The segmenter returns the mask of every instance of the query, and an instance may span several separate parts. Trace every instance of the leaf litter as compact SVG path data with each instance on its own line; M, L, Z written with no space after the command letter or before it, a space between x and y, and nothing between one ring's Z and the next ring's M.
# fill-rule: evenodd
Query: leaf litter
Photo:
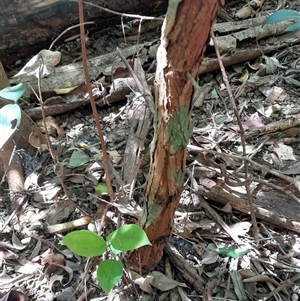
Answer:
M186 187L174 221L174 232L161 265L148 275L138 275L135 281L141 289L149 294L161 294L170 300L176 295L183 300L201 300L205 291L205 298L225 298L236 300L247 300L248 296L257 300L280 298L284 300L296 300L300 297L299 278L299 228L283 221L287 216L299 223L299 209L287 191L299 199L299 190L295 189L290 179L277 177L276 172L297 177L299 173L298 125L299 113L297 83L286 79L297 77L294 53L281 50L276 52L279 59L268 55L263 63L257 61L257 69L250 70L249 78L241 81L234 81L241 75L229 69L233 89L237 92L240 112L247 139L247 156L258 165L251 165L252 182L251 186L252 192L262 203L257 203L257 215L259 219L259 242L254 242L244 188L241 182L244 177L242 166L239 131L219 77L207 74L200 77L200 84L203 89L201 98L193 112L195 127L188 149ZM86 290L81 279L87 281L91 300L100 294L105 295L95 288L95 274L85 274L86 261L65 249L57 248L66 221L70 222L69 230L92 223L88 218L81 222L82 213L70 206L55 176L52 164L43 162L43 169L39 177L26 186L32 198L18 219L12 216L13 225L1 222L1 264L3 268L0 278L1 294L10 290L1 300L9 300L8 295L16 295L17 300L23 300L23 292L33 300L75 300L74 295L78 296ZM73 113L55 117L55 121L66 134L64 138L57 136L51 139L64 166L64 179L73 198L79 206L91 215L96 212L100 200L94 197L96 184L103 181L104 174L100 155L94 150L97 143L92 117L88 108L82 108ZM100 111L104 124L105 135L115 169L120 169L128 132L128 111L120 104ZM148 164L146 160L137 174L136 190L130 204L133 208L140 204L136 201L143 193L141 188L144 184ZM116 226L117 205L108 212L107 230ZM2 216L4 222L9 216L9 199L1 196ZM129 208L127 195L121 194L124 209ZM79 151L83 156L77 156L74 164L70 150ZM209 200L210 211L204 206L200 195ZM46 230L60 224L62 229L52 232ZM171 261L173 274L167 276L167 267ZM271 211L276 201L277 211ZM243 17L243 12L236 12L237 16ZM28 72L36 75L36 68ZM289 120L289 125L285 127L284 120ZM130 216L130 211L119 210ZM270 167L273 173L263 166ZM190 179L197 182L196 187ZM147 281L145 288L141 283ZM115 175L117 182L118 171Z

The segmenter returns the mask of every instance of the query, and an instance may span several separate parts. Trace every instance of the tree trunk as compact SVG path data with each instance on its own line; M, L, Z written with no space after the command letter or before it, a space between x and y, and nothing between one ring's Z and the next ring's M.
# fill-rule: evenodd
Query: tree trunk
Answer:
M44 48L48 48L53 40L62 32L69 27L79 23L78 18L78 5L77 1L63 0L20 0L16 1L6 0L1 0L0 23L0 59L5 67L23 57L37 53ZM167 5L167 0L154 0L150 1L144 0L133 0L129 1L123 0L115 0L107 1L91 0L87 2L98 5L120 13L137 14L148 16L156 16L165 13ZM94 21L94 25L88 25L85 27L89 32L97 30L102 30L109 27L121 24L121 16L110 13L90 5L84 4L85 21ZM62 41L68 37L79 33L79 26L63 36ZM130 19L124 18L124 22Z
M154 139L152 143L152 151L151 156L152 162L146 188L146 199L141 224L153 246L145 247L133 254L132 262L138 262L141 268L148 269L157 264L162 256L164 247L172 232L172 225L175 212L183 189L186 161L186 147L192 132L193 124L191 118L193 87L187 76L187 71L196 78L210 34L210 31L217 13L220 0L181 0L170 0L168 9L162 29L161 45L158 50L157 56L156 87L156 98L157 112Z

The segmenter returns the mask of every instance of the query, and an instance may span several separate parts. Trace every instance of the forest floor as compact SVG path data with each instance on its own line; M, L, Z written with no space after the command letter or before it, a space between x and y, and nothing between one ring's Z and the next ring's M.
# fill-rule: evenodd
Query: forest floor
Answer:
M240 130L219 68L208 72L203 69L199 78L199 93L193 109L194 130L187 149L187 162L185 188L174 221L174 231L161 263L146 275L134 275L130 281L127 272L116 288L106 295L97 284L95 262L74 254L59 243L65 234L72 230L95 227L101 221L88 218L95 215L99 207L106 199L105 192L99 193L105 182L101 149L90 105L86 104L59 115L50 113L55 127L49 125L50 139L56 156L64 168L63 182L77 208L70 203L55 172L51 157L47 152L28 159L30 163L25 171L26 202L17 216L10 206L9 189L4 182L0 188L0 300L73 300L300 300L300 194L298 177L300 173L300 105L299 101L300 93L300 41L300 31L280 36L269 36L256 40L246 35L234 45L230 43L222 47L222 57L228 60L226 71L245 133L245 145L248 161L240 159L243 153ZM129 90L125 80L131 76L119 60L111 62L108 71L103 67L93 81L108 95L113 95L113 82L124 80L123 89L109 104L98 101L98 111L112 165L112 178L114 189L120 188L124 173L125 148L128 143L132 120L138 107L133 105L138 96L133 84ZM154 132L150 129L142 162L136 175L134 188L123 187L127 202L109 207L105 220L104 238L120 224L137 222L143 206L144 187L150 162L149 145ZM86 38L89 58L111 53L118 47L123 51L136 43L139 21L125 24L126 44L120 26L108 32L98 32ZM139 57L152 91L155 68L155 55L160 36L160 23L153 27L146 22L138 42L143 45L139 51ZM231 34L248 28L235 28L235 21L265 16L275 11L274 1L268 0L250 16L242 16L243 1L229 1L218 16L217 23L231 26ZM62 53L60 66L71 65L80 59L80 41L76 38L53 49ZM253 229L247 193L243 184L244 164L248 164L248 172L251 178L251 193L257 218L258 232ZM231 65L229 59L242 50L250 50L252 46L275 50ZM21 105L28 114L39 104L26 100ZM216 60L213 47L209 46L205 55L205 62ZM29 59L10 67L9 77L14 75ZM289 8L300 12L298 1L286 1ZM214 34L222 36L221 25Z

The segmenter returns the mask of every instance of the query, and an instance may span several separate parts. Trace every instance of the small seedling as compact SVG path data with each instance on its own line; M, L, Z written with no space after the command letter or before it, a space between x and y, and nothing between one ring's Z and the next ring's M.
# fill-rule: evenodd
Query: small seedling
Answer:
M71 251L78 255L85 257L92 257L101 255L109 248L114 257L115 257L122 252L134 250L146 245L151 245L150 241L149 241L145 232L138 226L134 224L130 224L119 228L108 235L106 242L102 237L88 230L80 230L71 232L64 237L60 243L67 246ZM110 291L118 282L122 276L123 268L121 261L114 258L104 260L100 263L97 269L97 277L100 287L106 292Z

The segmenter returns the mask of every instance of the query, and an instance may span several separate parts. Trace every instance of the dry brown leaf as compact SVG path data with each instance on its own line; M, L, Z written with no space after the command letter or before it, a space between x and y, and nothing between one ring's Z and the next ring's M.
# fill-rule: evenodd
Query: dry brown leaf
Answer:
M25 295L21 292L14 290L12 290L9 292L4 296L0 299L0 301L25 301Z
M185 287L187 287L188 286L184 283L179 282L169 278L162 273L157 271L153 271L151 274L154 278L151 285L161 291L167 291L172 289L178 286Z

